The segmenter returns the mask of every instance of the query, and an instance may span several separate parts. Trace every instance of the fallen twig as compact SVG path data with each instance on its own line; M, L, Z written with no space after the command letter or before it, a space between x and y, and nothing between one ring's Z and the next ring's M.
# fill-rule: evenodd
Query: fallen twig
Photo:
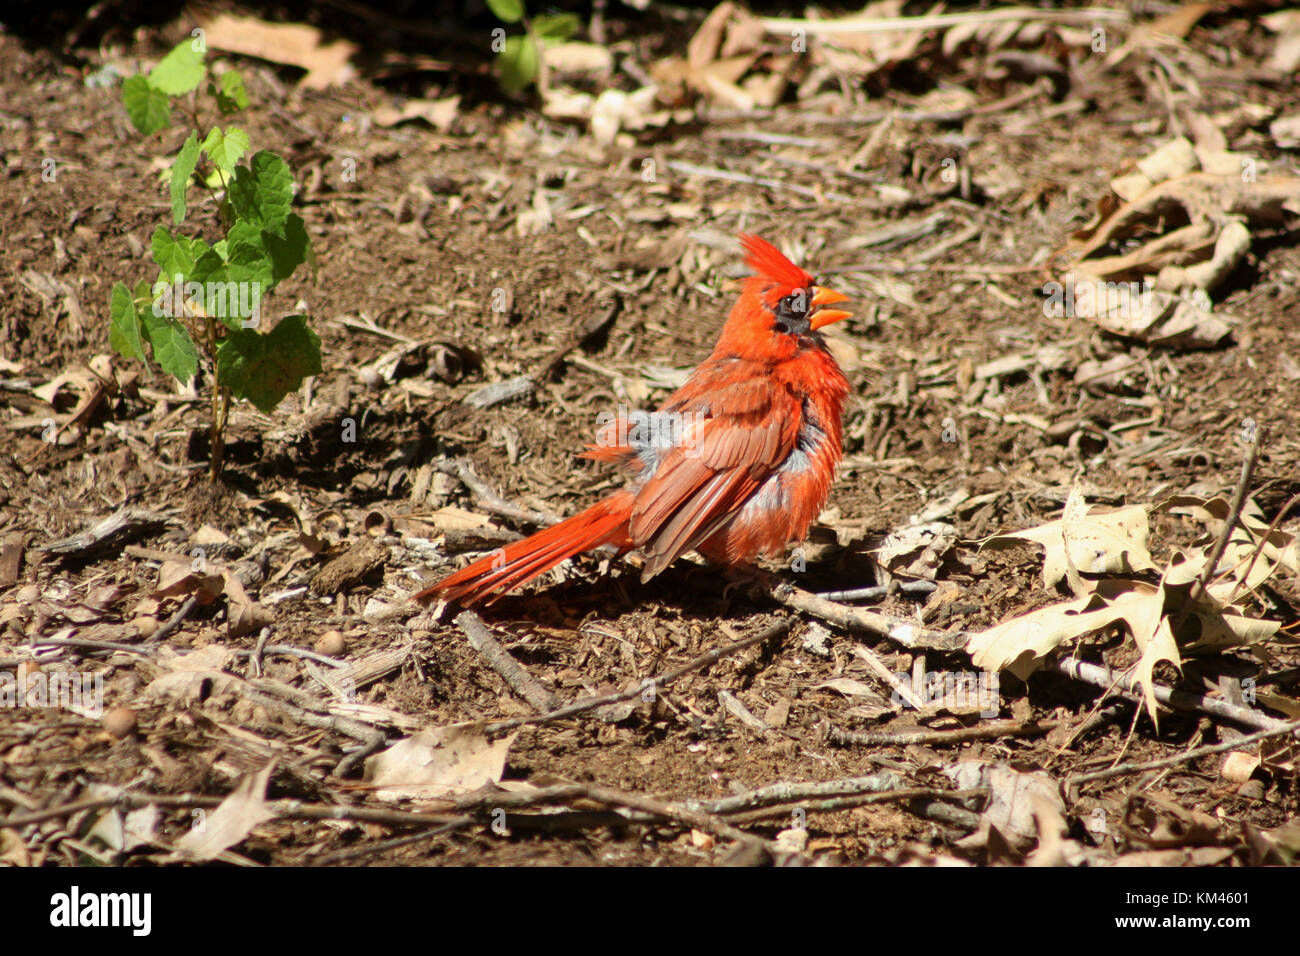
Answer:
M549 713L562 707L561 699L539 683L493 636L481 619L472 611L467 610L458 615L455 622L466 635L470 644L502 677L510 687L540 713Z
M1174 690L1159 684L1152 687L1156 700L1171 708L1199 712L1262 730L1272 730L1285 725L1279 720L1246 708L1231 704L1226 701L1184 691ZM1052 669L1066 676L1107 689L1115 688L1115 692L1135 701L1142 701L1141 691L1133 689L1133 677L1102 665L1081 661L1074 657L1066 656L1048 665Z
M1242 586L1249 580L1250 574L1260 554L1261 554L1284 517L1296 503L1300 501L1300 494L1292 496L1276 514L1265 533L1261 537L1258 545L1253 549L1250 560L1241 574L1230 598L1230 602L1235 599Z
M795 783L782 782L735 796L710 800L685 800L686 807L716 814L725 815L778 804L795 804L806 800L866 793L877 793L901 789L904 781L899 775L890 771L882 771L869 775L817 782Z
M1188 609L1193 602L1201 601L1205 596L1206 590L1229 544L1233 532L1239 520L1248 494L1251 481L1258 459L1263 438L1262 434L1255 433L1253 441L1248 442L1238 482L1234 489L1225 523L1210 559L1189 593Z
M910 800L942 801L961 800L987 796L987 792L982 790L949 791L932 788L902 788L895 790L876 793L861 793L810 801L796 806L776 806L762 808L738 814L727 819L735 825L744 825L775 817L789 815L800 809L804 814L813 813L834 812L877 803ZM978 817L974 818L978 826Z
M641 682L638 687L604 696L584 699L552 711L531 717L522 717L488 723L483 727L487 734L497 734L523 726L546 723L612 704L630 700L643 695L650 689L656 690L689 673L707 666L728 655L755 644L762 643L788 633L794 625L794 620L786 619L777 622L757 634L714 649L678 667Z
M915 744L936 745L955 744L975 740L997 739L1003 737L1017 737L1036 736L1047 733L1064 722L1058 720L1036 721L1001 720L948 731L921 730L898 732L862 732L848 731L833 727L828 732L828 738L832 743L877 746L902 746Z
M160 625L157 629L147 640L146 644L158 644L177 630L198 604L198 596L197 592L188 597L167 621Z
M969 636L963 632L949 632L934 630L903 619L829 601L763 572L757 581L760 592L781 604L849 630L864 632L889 639L902 646L914 649L963 650Z
M614 806L620 806L650 814L709 833L715 836L736 841L743 844L755 845L767 848L771 846L771 841L747 833L707 812L691 809L684 805L666 803L652 798L598 785L591 785L586 788L584 796L595 801Z
M880 585L846 590L817 592L816 597L829 601L868 600L885 597L896 591L911 596L931 595L938 587L933 581L907 581L889 585Z
M1073 10L1055 10L1032 7L1007 7L999 9L905 17L848 17L832 19L765 18L760 22L769 34L789 35L793 31L816 35L896 33L918 30L942 30L959 25L1032 22L1065 22L1091 26L1101 21L1128 22L1133 16L1127 11L1096 7Z
M432 466L439 471L457 478L467 487L481 506L494 513L544 527L552 525L562 520L559 516L549 513L534 511L516 506L505 500L477 475L469 461L463 458L434 461Z
M1240 749L1250 744L1266 739L1292 733L1300 735L1300 718L1223 743L1203 746L1166 758L1138 763L1123 764L1066 778L1065 784L1078 784L1175 766L1201 757Z

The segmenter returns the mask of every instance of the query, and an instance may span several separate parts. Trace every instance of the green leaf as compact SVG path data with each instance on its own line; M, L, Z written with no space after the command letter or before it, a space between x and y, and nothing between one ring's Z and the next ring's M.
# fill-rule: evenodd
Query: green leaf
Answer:
M562 13L551 15L539 15L532 20L530 25L534 34L543 40L555 42L563 42L568 40L577 32L581 25L581 19L574 13Z
M217 248L207 250L196 260L188 276L186 302L192 314L201 314L218 320L230 330L242 329L245 319L260 316L260 301L271 286L271 260L262 248L241 243L230 247L230 260L223 259ZM196 282L201 290L193 289Z
M274 285L271 261L264 248L243 242L231 245L229 259L225 268L227 295L227 302L224 310L217 310L215 305L211 314L217 315L229 328L255 328L260 322L260 304L263 297Z
M144 361L146 357L143 345L141 319L131 292L123 283L114 283L110 300L110 313L111 321L109 339L110 347L126 358Z
M236 128L222 129L214 127L203 142L202 149L212 162L228 176L232 175L237 163L247 151L250 145L249 135L243 130Z
M174 238L164 226L158 226L151 238L151 249L154 259L161 271L161 277L170 284L178 274L184 278L191 278L197 257L190 240Z
M520 21L524 14L524 5L522 0L486 0L487 5L493 14L500 20L506 23L515 23Z
M184 142L172 167L170 182L170 191L172 211L174 222L178 224L184 220L187 208L186 199L186 191L199 157L200 149L196 132L192 131Z
M235 169L235 177L228 190L228 199L236 217L257 225L267 231L282 235L292 199L292 174L284 160L270 151L262 150L253 156L248 166L240 166Z
M219 111L224 115L229 115L248 107L249 101L241 73L237 70L231 69L221 75L216 93Z
M155 88L171 96L178 96L196 89L202 81L206 71L203 61L204 54L195 50L193 40L187 39L179 44L162 59L148 75L149 82Z
M224 250L219 249L220 242L210 248L193 248L194 256L194 265L188 277L192 281L198 282L217 281L224 281L224 273L225 265ZM178 242L184 241L178 238Z
M219 384L230 389L234 396L249 400L263 413L271 413L288 392L296 390L307 376L321 373L320 339L306 324L304 317L294 315L281 320L271 332L265 335L249 330L235 330L219 344L217 356L217 371Z
M150 307L142 311L145 332L153 348L154 359L165 371L183 383L193 378L198 369L198 353L184 325L175 318L165 314L162 309Z
M500 78L502 87L509 93L519 93L524 89L536 78L539 68L539 60L537 44L532 36L513 36L507 38L503 51L499 54Z
M123 100L132 123L139 132L147 135L160 131L169 125L171 116L170 101L165 93L152 86L144 75L136 75L125 80L123 86Z
M291 275L299 266L312 258L311 244L301 217L293 213L286 220L282 237L268 232L264 234L266 247L272 262L273 282L277 283Z

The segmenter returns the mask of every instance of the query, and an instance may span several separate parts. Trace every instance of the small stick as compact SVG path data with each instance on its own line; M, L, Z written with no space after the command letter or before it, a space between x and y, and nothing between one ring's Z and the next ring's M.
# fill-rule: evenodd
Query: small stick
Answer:
M831 144L825 139L815 139L784 134L750 130L740 130L730 131L724 130L705 138L725 140L738 140L749 141L771 145L784 145L808 148L825 148Z
M907 648L916 649L924 648L952 651L964 649L967 639L966 633L937 631L906 620L833 602L767 574L761 574L757 586L762 593L779 603L851 631L860 631L889 639Z
M784 619L754 635L714 649L678 667L642 682L640 686L624 691L578 701L573 704L535 716L514 718L485 724L484 731L489 734L498 734L521 726L547 723L590 710L636 698L646 693L647 688L659 689L686 674L707 666L730 654L755 644L762 643L788 633L794 625L793 619Z
M644 796L597 785L588 785L584 797L612 806L619 806L647 813L709 833L715 836L745 844L768 848L772 842L750 834L710 814L675 804L666 803Z
M1280 524L1285 515L1300 499L1300 493L1289 499L1286 503L1277 513L1257 546L1252 552L1251 558L1237 583L1230 600L1235 598L1241 587L1248 581L1250 573L1256 561L1274 532Z
M1189 593L1189 604L1203 599L1210 581L1227 548L1232 534L1241 515L1248 492L1252 476L1257 463L1263 436L1256 433L1255 440L1248 443L1239 480L1234 490L1225 524L1210 560Z
M545 527L558 523L562 519L557 515L521 508L505 500L477 475L469 461L463 458L433 462L434 469L457 478L468 488L480 505L497 514Z
M342 669L352 666L350 663L338 660L305 648L276 644L267 644L259 649L266 654L288 656L315 661L337 669ZM252 657L258 650L233 648L229 650L233 656Z
M840 168L828 163L821 163L768 153L761 156L765 160L802 169L806 169L855 181L876 184L880 178L866 174Z
M902 789L903 778L890 771L882 771L874 774L826 781L796 783L782 782L735 796L710 800L692 799L684 802L687 807L720 815L727 815L760 807L781 804L794 804L806 800L866 793L878 793Z
M829 729L828 737L831 742L839 744L856 744L874 746L902 746L914 744L937 745L955 744L975 740L995 739L1003 737L1024 737L1045 734L1064 722L1058 720L1021 722L1016 720L1002 720L948 731L862 732L848 731L833 727Z
M1300 734L1300 718L1223 743L1203 746L1166 758L1139 763L1118 765L1114 767L1069 777L1064 782L1068 784L1078 784L1175 766L1205 756L1241 749L1245 746L1266 739L1291 733Z
M736 182L764 187L775 190L787 190L820 202L823 198L840 202L842 197L828 193L824 198L813 189L773 179L753 176L728 170L701 166L681 161L671 160L667 165L675 172L717 180Z
M441 835L465 829L476 821L475 817L467 815L455 818L435 828L370 844L364 844L311 860L312 865L319 866L331 865L355 859L359 857L378 853L429 840Z
M470 644L502 677L510 687L540 713L547 713L559 709L562 705L560 698L543 686L496 640L480 618L472 611L467 610L458 615L455 622L465 634Z
M875 652L863 645L857 644L852 647L855 654L865 661L875 674L884 681L910 706L918 711L923 709L925 704L917 693L888 668Z
M259 678L263 676L262 669L262 657L273 630L269 625L261 629L257 642L250 656L250 669L252 676Z
M941 800L966 799L979 796L987 796L987 790L951 791L929 788L902 788L886 792L854 794L814 801L797 807L787 806L764 807L732 816L727 819L737 825L744 825L773 817L788 816L795 810L801 810L805 813L832 812L883 802L906 800Z
M757 717L733 694L729 690L723 689L717 693L718 702L731 714L745 726L759 733L766 733L772 730L766 723Z
M147 640L146 644L158 644L179 628L184 621L197 605L198 601L198 594L194 593L189 596L175 613L154 632Z
M1261 730L1271 730L1284 725L1280 721L1246 708L1233 705L1225 701L1183 691L1175 690L1156 684L1153 689L1156 700L1172 708L1199 712ZM1107 689L1116 688L1115 692L1135 701L1142 701L1141 693L1133 691L1133 677L1105 666L1082 661L1069 655L1048 665L1052 669L1066 676Z
M152 657L148 651L135 646L114 642L72 637L40 637L31 639L30 646L64 646L104 650L118 651L135 654L144 657Z
M446 815L340 805L312 805L289 799L268 801L265 808L276 817L317 820L339 820L375 823L392 826L444 824L455 820ZM118 805L131 808L152 805L176 809L217 806L226 798L217 796L149 794L124 792L110 797L87 799L39 811L0 818L0 828L13 828L70 816L79 812Z
M895 589L901 593L913 596L927 595L937 590L937 585L931 581L908 581L896 583L896 586L882 585L835 591L817 592L815 596L829 601L868 600L886 597Z
M1127 11L1097 7L1072 10L1047 10L1034 7L1012 7L998 9L904 17L852 17L835 19L763 18L760 22L769 34L787 35L796 29L817 36L832 36L838 34L875 34L937 29L941 30L964 24L988 25L996 23L1061 22L1090 25L1102 20L1129 22L1133 16Z

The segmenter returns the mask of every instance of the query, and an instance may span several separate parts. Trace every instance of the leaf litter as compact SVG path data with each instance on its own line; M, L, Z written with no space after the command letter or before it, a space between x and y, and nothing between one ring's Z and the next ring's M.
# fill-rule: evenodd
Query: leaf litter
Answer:
M326 296L345 313L323 333L328 365L270 420L250 408L231 419L236 487L210 493L191 477L204 452L191 393L143 376L72 380L32 393L95 356L73 304L108 299L99 275L77 275L87 242L138 259L151 237L118 232L35 191L13 228L20 322L35 331L30 350L0 356L0 400L18 455L1 457L0 657L53 674L68 664L104 675L109 700L135 719L56 729L36 710L0 733L6 816L104 780L140 815L130 827L96 811L106 860L162 859L192 822L180 799L229 800L232 825L197 851L211 859L309 862L448 821L437 810L397 810L380 792L472 817L484 838L451 832L390 859L584 860L575 832L615 860L715 863L730 849L724 818L769 841L770 859L1168 865L1293 860L1295 742L1283 738L1174 766L1178 805L1121 803L1124 779L1020 800L1032 779L1184 752L1195 722L1163 711L1159 735L1123 734L1110 703L1033 675L1030 695L1014 679L1071 652L1139 675L1142 714L1153 713L1153 684L1293 715L1294 522L1277 520L1297 457L1285 429L1269 443L1270 473L1235 524L1217 568L1207 564L1231 509L1212 482L1228 467L1240 411L1284 425L1288 303L1271 297L1290 267L1291 193L1273 190L1293 108L1262 84L1192 89L1243 19L1156 21L1112 10L1106 52L1071 9L1004 20L987 10L899 19L900 6L877 3L853 18L780 21L726 5L685 25L677 64L633 33L615 56L560 54L539 111L486 108L472 85L434 79L414 101L362 79L366 110L293 92L301 73L249 65L250 83L287 91L281 111L305 221L336 246L322 262ZM581 562L559 584L504 603L504 649L563 704L627 691L615 719L544 719L445 621L410 615L405 596L470 551L598 495L609 477L574 469L566 451L589 439L581 412L610 399L651 404L706 350L727 289L725 236L775 215L794 251L863 294L866 307L836 343L860 395L846 417L846 464L802 583L834 590L877 582L873 555L896 575L936 580L942 589L922 607L892 590L883 613L967 641L977 666L1007 665L998 704L1012 721L890 692L969 665L964 653L869 640L835 623L733 652L662 687L642 685L735 637L759 634L773 610L686 566L649 591ZM1009 277L1042 264L1107 191L1080 265L1106 282L1159 281L1196 310L1154 319L1025 317L1037 283ZM292 62L323 86L355 69L347 46L326 51L314 26L292 57L247 23L234 32L268 41L239 55ZM49 822L0 844L6 860L85 852ZM595 339L564 347L595 293L615 287L625 312ZM12 89L8 147L25 156L46 119L28 90ZM879 755L942 806L927 812L869 789ZM1240 55L1275 70L1287 57L1287 25L1272 18ZM355 184L313 154L313 129L327 129L359 159ZM536 841L497 837L487 808L513 801L512 834L539 812L554 818ZM980 796L958 796L944 776L958 745L981 761ZM577 827L601 806L584 780L620 782L619 827ZM897 745L830 747L823 730L840 722L895 737ZM1198 112L1176 116L1140 87L1171 66L1174 87ZM378 813L373 819L313 818L309 843L283 837L303 810ZM512 403L465 404L477 388L519 379L528 386ZM126 204L120 173L97 181L83 208ZM473 459L481 488L433 467L448 448ZM522 723L450 745L440 734L486 720ZM828 784L840 790L800 831L787 822ZM945 79L914 94L898 85L919 63ZM1257 193L1226 183L1243 158L1256 159ZM380 788L362 768L405 745ZM50 74L93 114L92 86ZM1231 760L1226 798L1201 785ZM386 60L439 76L424 53ZM505 313L483 306L487 290L509 286ZM99 531L107 498L133 508ZM790 55L791 29L806 28L808 55ZM1195 815L1208 805L1227 808L1217 828ZM57 444L40 441L47 415L62 427ZM324 655L316 639L333 630L347 638ZM715 815L682 823L687 799ZM1016 124L1033 129L1035 149L1022 153ZM1088 89L1101 68L1127 82ZM1091 508L1070 490L1082 466ZM22 241L39 224L56 242ZM181 559L208 548L203 572ZM431 238L446 269L427 269Z

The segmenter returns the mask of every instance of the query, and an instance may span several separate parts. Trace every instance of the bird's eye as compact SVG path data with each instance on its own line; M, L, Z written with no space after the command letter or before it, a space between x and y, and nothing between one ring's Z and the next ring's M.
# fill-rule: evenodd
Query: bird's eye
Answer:
M799 335L808 333L811 329L808 317L810 303L807 289L796 289L779 300L776 311L776 328L782 332Z

